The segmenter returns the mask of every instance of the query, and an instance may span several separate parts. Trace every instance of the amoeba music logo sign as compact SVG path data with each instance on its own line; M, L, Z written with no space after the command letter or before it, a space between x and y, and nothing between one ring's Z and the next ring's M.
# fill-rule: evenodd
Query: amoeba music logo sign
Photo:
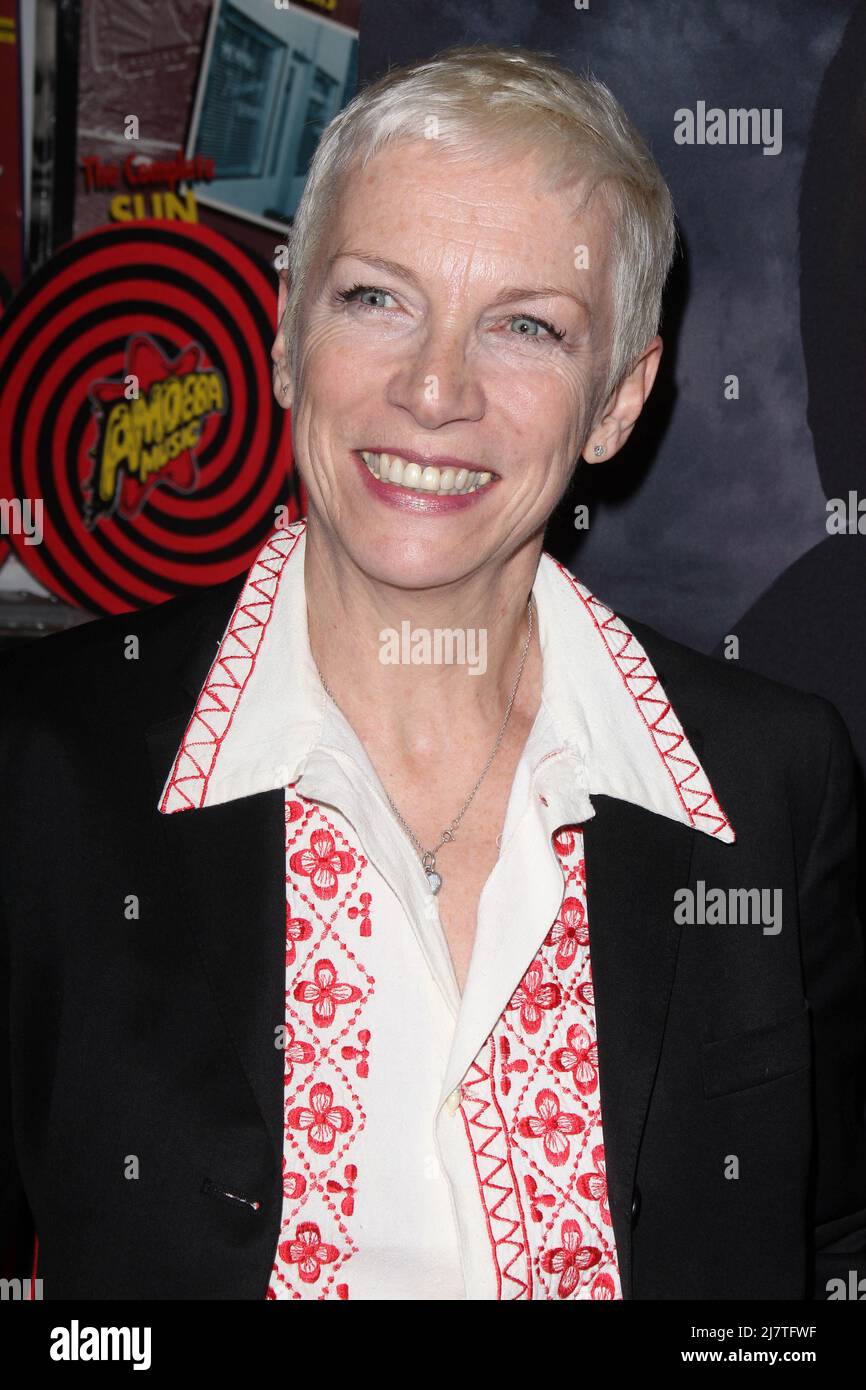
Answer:
M127 343L125 375L92 385L89 392L99 437L90 452L94 462L93 474L83 488L86 498L84 513L85 525L92 526L102 517L118 513L128 519L137 516L153 487L167 484L182 492L194 491L199 477L195 451L205 421L214 414L223 414L227 407L227 387L221 372L213 367L204 368L202 348L192 343L170 361L147 335L137 335Z

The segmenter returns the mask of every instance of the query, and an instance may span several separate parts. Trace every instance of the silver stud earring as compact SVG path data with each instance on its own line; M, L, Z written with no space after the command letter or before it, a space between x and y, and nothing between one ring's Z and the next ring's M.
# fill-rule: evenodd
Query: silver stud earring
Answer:
M594 448L594 453L596 457L602 456L605 452L605 446L601 444L597 444Z

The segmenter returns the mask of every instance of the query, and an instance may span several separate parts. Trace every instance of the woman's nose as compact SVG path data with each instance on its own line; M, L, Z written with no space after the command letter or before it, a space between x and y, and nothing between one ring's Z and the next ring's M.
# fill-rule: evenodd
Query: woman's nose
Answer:
M411 351L389 382L388 401L409 411L420 424L433 429L452 420L478 420L484 413L484 395L476 369L468 360L463 336L455 332L427 335L423 344Z

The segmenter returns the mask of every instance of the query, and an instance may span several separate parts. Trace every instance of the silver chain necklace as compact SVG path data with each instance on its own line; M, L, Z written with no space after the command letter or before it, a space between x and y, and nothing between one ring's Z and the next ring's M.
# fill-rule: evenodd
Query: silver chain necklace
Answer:
M442 876L436 869L436 854L445 843L451 842L458 827L488 772L503 739L522 674L530 643L533 629L532 606L532 593L528 605L528 632L524 645L517 675L509 698L504 718L492 750L483 769L469 795L457 815L443 832L439 841L433 849L426 849L408 825L384 787L386 797L397 819L419 852L430 890L434 894L438 893L442 884ZM325 680L314 659L319 678L326 693L335 705L339 706L333 693Z

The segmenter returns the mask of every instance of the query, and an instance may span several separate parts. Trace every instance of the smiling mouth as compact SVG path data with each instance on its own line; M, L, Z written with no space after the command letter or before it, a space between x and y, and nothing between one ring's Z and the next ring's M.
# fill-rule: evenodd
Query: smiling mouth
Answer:
M359 450L360 455L372 476L396 488L412 492L447 496L462 495L477 492L489 484L494 477L492 472L445 467L441 469L432 465L423 467L417 463L408 461L395 454L381 453Z

